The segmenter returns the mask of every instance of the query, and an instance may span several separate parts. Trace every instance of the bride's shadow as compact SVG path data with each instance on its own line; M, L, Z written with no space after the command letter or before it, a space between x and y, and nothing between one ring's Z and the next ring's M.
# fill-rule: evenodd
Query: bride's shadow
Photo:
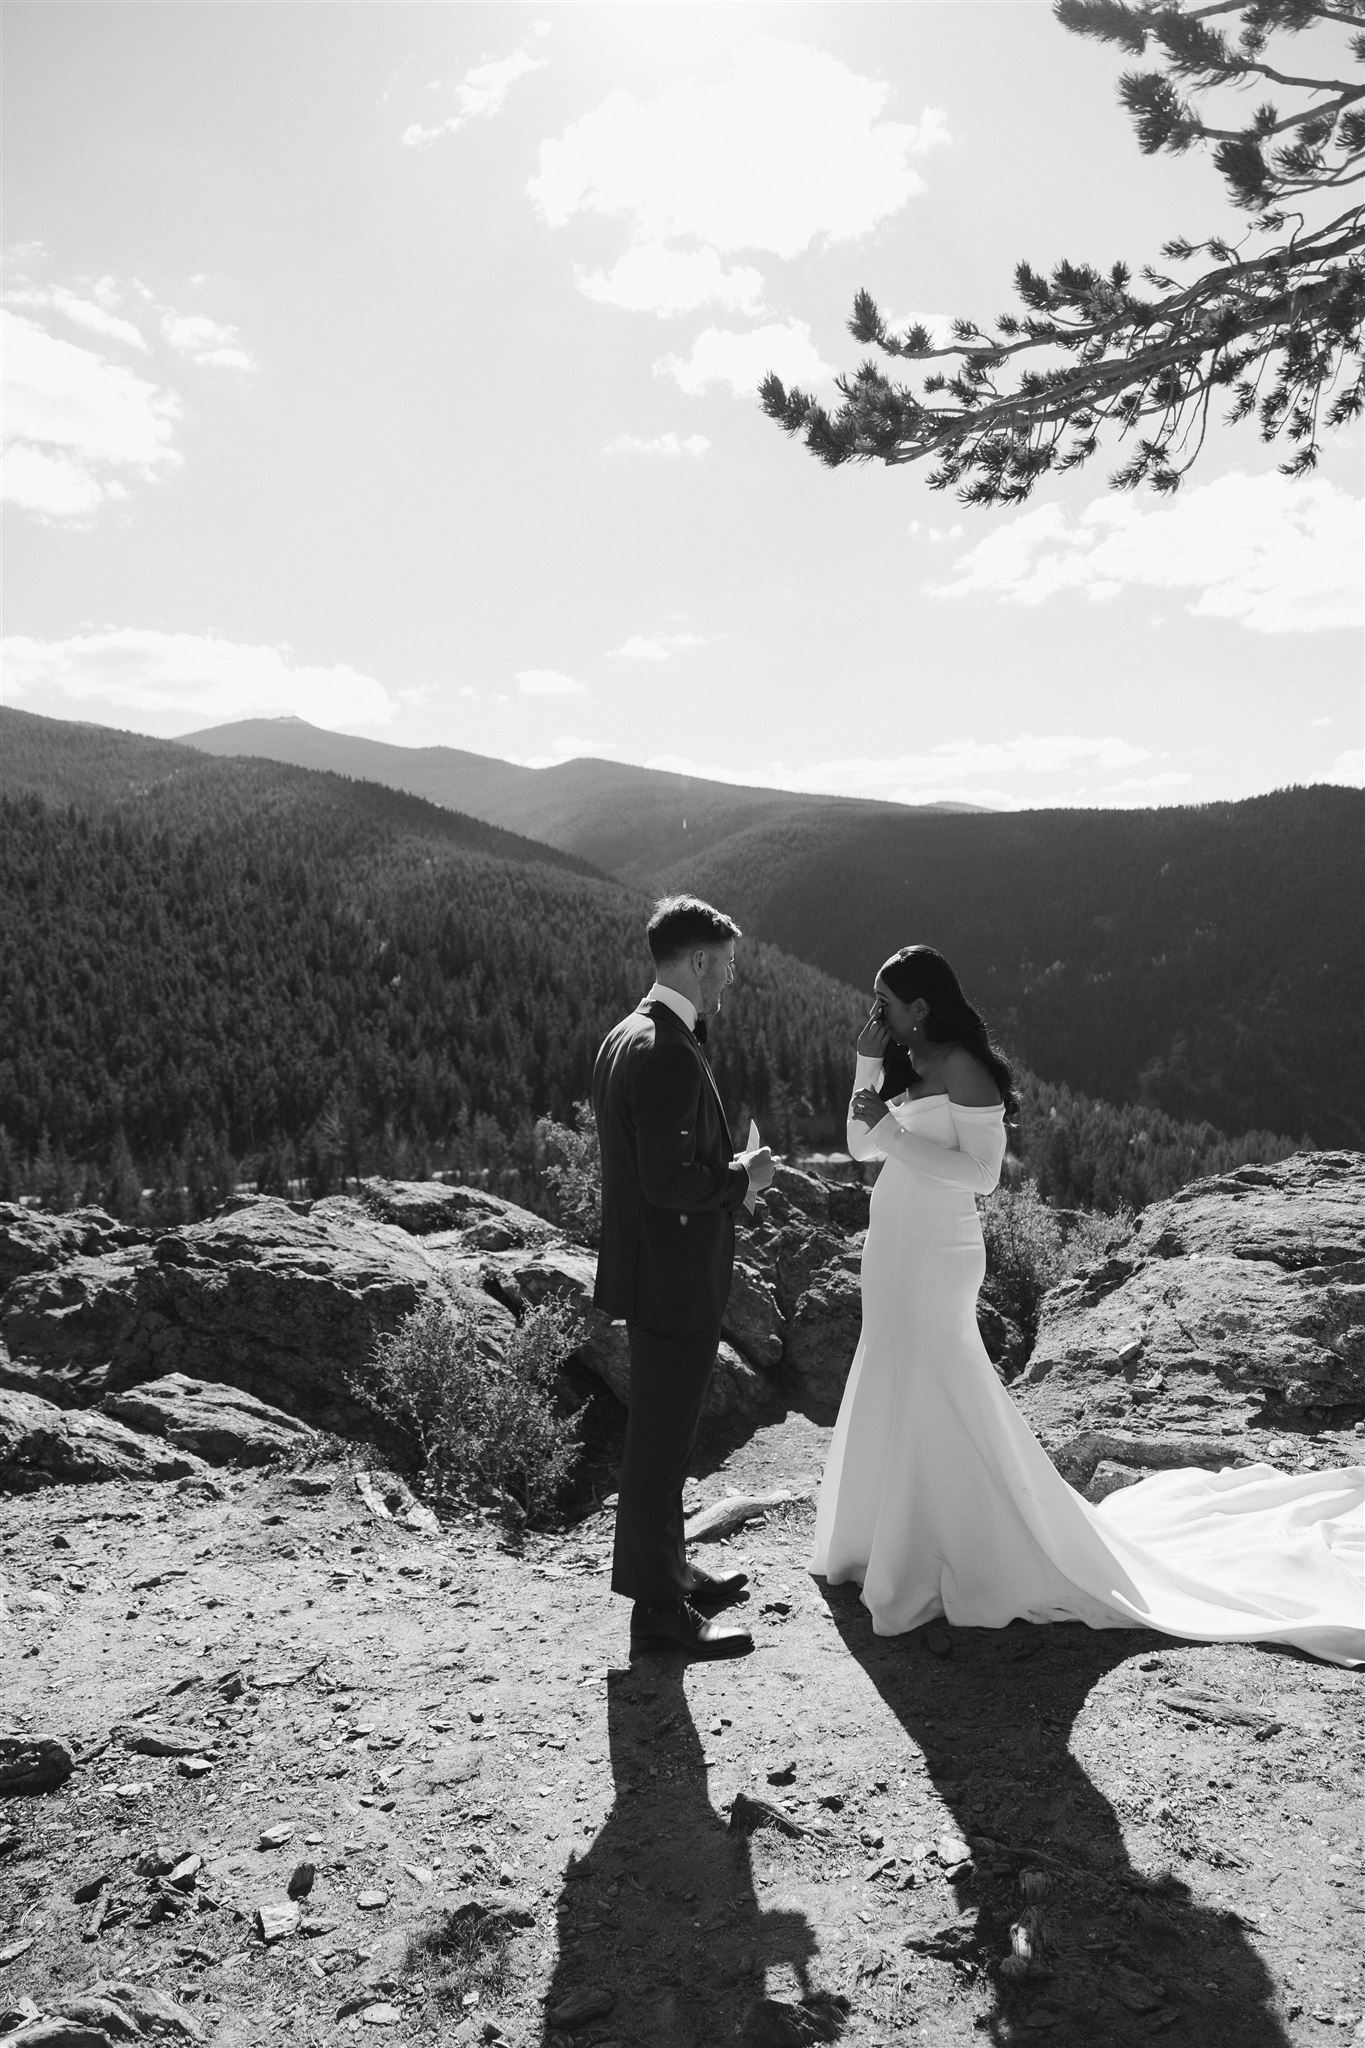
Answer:
M923 1980L938 1971L971 1982L985 2038L1000 2044L1045 2040L1051 2048L1128 2048L1154 2040L1185 2048L1287 2048L1290 2039L1272 2008L1275 1984L1234 1911L1197 1904L1192 1884L1200 1865L1137 1872L1128 1857L1118 1816L1070 1749L1071 1729L1104 1675L1146 1649L1170 1646L1137 1632L1092 1631L1080 1624L948 1630L936 1623L932 1639L948 1656L931 1655L924 1629L896 1638L876 1638L855 1586L822 1587L832 1619L848 1649L923 1755L934 1790L975 1852L969 1873L951 1883L932 1857L904 1897L912 1967ZM1023 1911L1019 1872L1042 1867L1048 1876L1043 1909L1051 1975L1016 1979L999 1967L1011 1953L1010 1928ZM1120 1760L1125 1755L1123 1729L1114 1725L1103 1738Z
M581 1856L570 1856L557 1912L558 1956L546 2003L545 2043L604 2039L638 2048L714 2048L744 2040L770 1969L793 1976L809 2003L805 2015L816 2029L804 2038L834 2041L843 2030L842 2002L822 1997L814 1969L819 1943L804 1913L763 1908L758 1899L747 1836L732 1832L711 1804L704 1750L689 1705L683 1667L673 1659L651 1658L608 1674L607 1716L614 1799L610 1814ZM585 2033L554 2018L567 2002L593 1992L613 1994L611 2011Z

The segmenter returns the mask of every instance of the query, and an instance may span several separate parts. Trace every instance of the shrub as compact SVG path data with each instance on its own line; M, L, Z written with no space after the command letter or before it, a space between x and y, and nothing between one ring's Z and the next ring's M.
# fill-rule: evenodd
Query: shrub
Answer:
M555 1221L578 1242L596 1247L601 1233L601 1158L596 1126L589 1101L576 1102L572 1128L543 1117L536 1125L537 1148L543 1157L541 1179L551 1198Z
M1035 1182L1027 1179L1012 1187L1001 1186L981 1207L981 1220L987 1255L987 1298L1024 1331L1030 1347L1037 1331L1041 1303L1048 1290L1068 1274L1100 1260L1130 1233L1133 1221L1131 1210L1109 1215L1055 1210L1042 1201Z
M515 1929L529 1923L530 1914L511 1906L487 1906L476 1900L467 1900L458 1907L441 1909L437 1917L408 1939L407 1968L431 1970L431 1988L438 2006L465 2010L464 2001L471 1994L496 1998L506 1993L512 1984L511 1948Z
M553 1508L575 1467L579 1452L578 1413L563 1415L555 1399L559 1368L581 1335L580 1320L563 1304L548 1303L527 1312L497 1356L486 1353L474 1323L448 1302L433 1297L412 1311L394 1333L379 1339L369 1370L355 1386L363 1401L388 1422L396 1422L411 1436L429 1498L450 1503L471 1498L492 1499L518 1522L540 1518Z

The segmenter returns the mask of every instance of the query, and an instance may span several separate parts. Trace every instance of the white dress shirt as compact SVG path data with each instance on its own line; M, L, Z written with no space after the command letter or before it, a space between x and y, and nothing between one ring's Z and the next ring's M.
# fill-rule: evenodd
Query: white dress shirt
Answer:
M695 1005L677 990L656 981L649 990L644 1000L648 1002L660 1002L673 1011L685 1024L690 1031L695 1031L697 1012Z

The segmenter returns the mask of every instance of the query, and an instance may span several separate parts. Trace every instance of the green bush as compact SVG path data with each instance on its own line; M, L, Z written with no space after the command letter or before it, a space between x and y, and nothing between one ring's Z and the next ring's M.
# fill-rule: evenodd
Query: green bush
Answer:
M518 1522L543 1518L556 1504L576 1465L579 1453L578 1413L564 1415L556 1401L556 1382L560 1367L581 1336L580 1319L564 1305L550 1302L527 1312L498 1355L489 1356L480 1343L477 1326L447 1302L430 1298L407 1316L395 1332L379 1340L369 1369L356 1388L373 1411L403 1428L414 1444L427 1496L440 1504L489 1499Z
M589 1101L576 1101L572 1128L545 1117L536 1124L537 1150L542 1159L541 1180L551 1199L554 1218L568 1234L584 1245L595 1247L599 1243L601 1226L601 1157L595 1121Z
M1037 1331L1041 1303L1048 1290L1067 1275L1102 1259L1128 1235L1134 1222L1131 1210L1108 1215L1052 1209L1041 1199L1035 1181L1026 1179L1013 1187L1002 1185L980 1208L987 1258L986 1296L998 1310L1021 1328L1031 1346Z

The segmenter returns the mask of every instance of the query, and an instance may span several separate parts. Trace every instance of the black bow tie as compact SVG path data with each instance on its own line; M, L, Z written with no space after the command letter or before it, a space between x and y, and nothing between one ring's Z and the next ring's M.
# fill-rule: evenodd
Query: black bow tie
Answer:
M703 1016L698 1016L694 1026L694 1035L698 1043L702 1045L706 1045L708 1034L708 1026L707 1019Z

